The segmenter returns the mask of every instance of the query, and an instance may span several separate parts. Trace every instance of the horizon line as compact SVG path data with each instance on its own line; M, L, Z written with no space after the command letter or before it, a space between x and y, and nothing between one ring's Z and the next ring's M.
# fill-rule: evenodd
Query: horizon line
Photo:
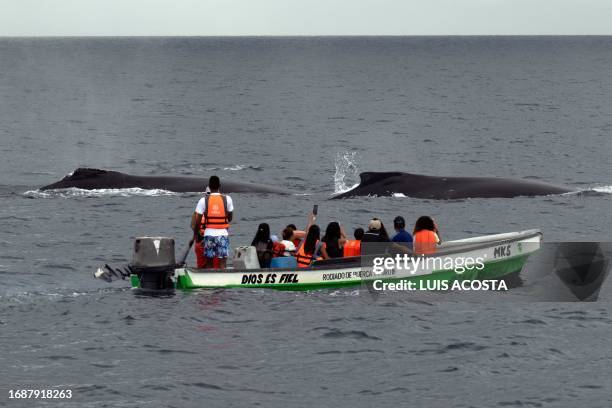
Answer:
M392 37L495 37L612 37L612 34L333 34L311 35L271 35L267 34L261 35L254 34L242 35L199 35L183 34L161 35L108 35L103 35L0 35L0 39L25 39L48 38L344 38L348 37L363 38Z

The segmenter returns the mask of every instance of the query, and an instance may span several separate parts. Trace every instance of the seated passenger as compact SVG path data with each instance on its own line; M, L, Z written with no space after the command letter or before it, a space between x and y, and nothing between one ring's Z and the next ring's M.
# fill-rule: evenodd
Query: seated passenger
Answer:
M284 244L283 244L279 241L275 241L272 245L272 257L274 258L278 257L282 257L284 256L285 248Z
M430 254L435 252L437 246L440 242L440 239L438 235L438 229L434 220L428 216L421 216L416 222L414 227L413 234L414 239L413 246L415 254Z
M345 244L343 249L343 253L344 257L360 256L361 248L361 240L364 234L364 230L362 228L358 228L354 230L354 240L348 240Z
M252 241L251 246L254 246L256 248L258 259L259 259L260 267L264 268L268 268L272 257L272 251L273 243L270 236L270 226L266 223L261 223L258 228L256 235Z
M292 237L288 240L292 241L295 247L298 248L302 241L306 236L306 231L300 230L298 230L295 224L288 224L285 229L289 229L292 233Z
M405 230L405 221L403 217L397 216L394 220L394 230L396 231L396 235L392 238L392 242L400 244L412 244L413 238L411 234ZM404 245L407 246L409 245Z
M305 239L296 252L296 256L298 267L303 268L309 267L315 259L329 259L324 244L320 242L320 228L316 224L310 226Z
M293 235L293 231L289 228L285 228L282 233L282 240L278 242L274 242L273 247L273 257L283 257L292 256L295 254L296 248L294 244L291 240Z
M361 255L370 256L387 252L388 244L390 241L387 233L381 220L377 218L370 219L368 226L368 230L364 234L361 241L362 243L360 249Z
M325 245L325 249L329 258L341 258L343 255L343 249L345 244L347 240L344 232L338 222L330 222L327 227L324 237L322 239Z
M390 242L388 235L381 220L377 218L370 219L368 226L368 230L364 233L361 242Z

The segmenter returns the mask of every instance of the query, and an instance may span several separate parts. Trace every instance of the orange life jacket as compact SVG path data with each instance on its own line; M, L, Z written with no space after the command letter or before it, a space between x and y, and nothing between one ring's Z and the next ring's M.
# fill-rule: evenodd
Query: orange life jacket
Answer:
M303 268L309 267L312 263L314 259L314 253L309 253L309 254L305 252L305 241L298 249L295 255L297 261L298 267ZM316 252L319 242L318 239L315 244L315 252ZM321 259L320 257L316 259Z
M343 251L343 256L345 257L360 256L361 242L360 240L347 240L345 244L344 245Z
M203 215L200 229L203 235L205 228L218 229L226 229L230 226L227 216L228 213L227 208L227 200L225 195L212 194L205 197L205 213Z
M438 240L437 236L435 232L430 230L422 230L415 233L413 237L413 246L415 254L430 254L435 253Z
M285 245L279 242L274 242L272 247L272 251L273 257L283 257L284 255L285 249Z

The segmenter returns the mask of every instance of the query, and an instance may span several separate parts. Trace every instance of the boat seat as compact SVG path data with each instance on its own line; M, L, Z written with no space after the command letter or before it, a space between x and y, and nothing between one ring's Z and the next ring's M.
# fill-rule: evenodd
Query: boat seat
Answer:
M297 262L296 258L292 256L287 256L289 257L276 257L272 258L270 265L270 268L297 268Z
M235 269L260 269L260 266L257 254L256 248L253 246L243 246L235 248L234 255L232 264Z

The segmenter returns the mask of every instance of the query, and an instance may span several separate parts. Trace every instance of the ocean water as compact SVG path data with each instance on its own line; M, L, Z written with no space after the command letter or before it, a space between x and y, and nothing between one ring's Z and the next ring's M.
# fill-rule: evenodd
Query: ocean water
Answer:
M296 293L255 290L198 291L157 298L134 296L124 282L106 283L92 279L92 272L103 263L121 264L130 261L132 238L141 235L174 236L180 252L189 240L189 219L199 195L140 190L38 192L38 188L61 178L78 167L96 167L143 175L211 175L287 187L302 193L288 197L260 194L232 194L236 209L231 239L233 246L249 243L259 222L268 222L277 234L288 222L304 225L312 204L318 204L320 226L338 219L349 231L376 215L389 225L397 214L411 222L424 213L435 216L446 239L540 227L547 241L611 241L612 37L388 37L382 38L142 38L0 39L0 278L0 406L19 405L8 397L8 389L41 388L73 389L73 400L28 402L45 406L255 406L274 407L303 406L554 407L610 407L611 287L603 288L598 303L524 303L521 288L501 302L490 299L474 302L452 294L422 300L407 293L374 295L361 289ZM440 201L397 197L370 197L329 201L329 195L356 184L359 171L397 170L432 175L483 175L535 179L571 187L583 193L547 197Z

